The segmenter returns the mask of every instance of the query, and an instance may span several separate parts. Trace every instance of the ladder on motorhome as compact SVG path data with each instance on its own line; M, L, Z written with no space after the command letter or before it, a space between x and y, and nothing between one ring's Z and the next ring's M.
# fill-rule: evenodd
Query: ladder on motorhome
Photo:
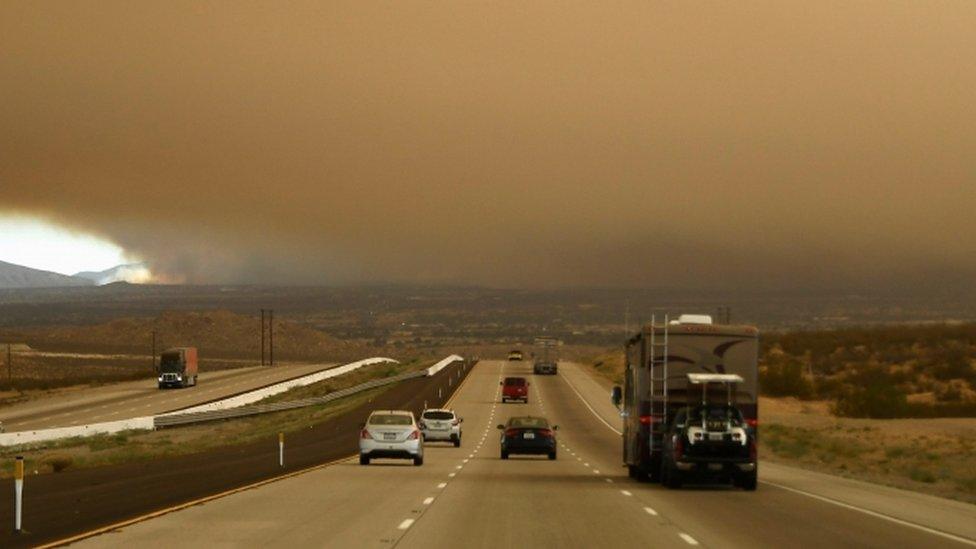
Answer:
M668 419L668 361L669 314L663 313L663 323L658 323L658 315L652 314L650 329L650 351L649 370L651 410L651 449L655 451L655 438L653 434L657 432L663 432L667 425Z

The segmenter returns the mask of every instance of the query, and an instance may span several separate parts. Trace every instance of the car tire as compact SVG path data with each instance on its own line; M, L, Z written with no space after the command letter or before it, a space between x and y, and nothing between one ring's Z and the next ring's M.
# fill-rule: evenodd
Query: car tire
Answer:
M370 461L370 459L368 456L364 455L361 454L359 458L359 463L364 466L369 465Z
M668 489L677 489L681 487L683 479L680 471L679 471L671 464L670 460L663 460L661 479L661 481Z
M453 441L454 447L456 447L456 448L461 446L461 441L460 436Z
M422 455L418 456L414 456L413 461L414 466L422 466L424 462L424 459Z
M548 459L551 460L556 460L557 458L557 454L555 451L548 453Z
M757 488L757 474L756 470L751 472L742 474L736 479L736 485L747 491L755 491Z
M509 458L509 455L507 451L502 450L500 455L501 459L506 460Z

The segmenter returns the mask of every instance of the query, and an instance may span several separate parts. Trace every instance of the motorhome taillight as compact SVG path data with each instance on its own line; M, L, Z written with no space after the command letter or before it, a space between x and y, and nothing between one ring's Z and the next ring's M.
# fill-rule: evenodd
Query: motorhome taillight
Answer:
M682 437L679 436L675 438L673 449L673 456L676 461L681 458L683 454L683 450L684 442Z
M655 420L652 416L648 415L644 415L639 417L639 421L641 425L651 425Z
M748 426L754 428L758 427L758 419L754 418L745 419Z

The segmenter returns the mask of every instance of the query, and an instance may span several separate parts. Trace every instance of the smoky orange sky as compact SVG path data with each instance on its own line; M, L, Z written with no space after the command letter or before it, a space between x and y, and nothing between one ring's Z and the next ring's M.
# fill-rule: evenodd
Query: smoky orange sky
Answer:
M976 2L491 2L98 2L4 2L0 7L0 213L28 213L107 238L146 260L161 275L197 283L347 284L361 282L415 282L527 287L807 288L970 283L976 262Z

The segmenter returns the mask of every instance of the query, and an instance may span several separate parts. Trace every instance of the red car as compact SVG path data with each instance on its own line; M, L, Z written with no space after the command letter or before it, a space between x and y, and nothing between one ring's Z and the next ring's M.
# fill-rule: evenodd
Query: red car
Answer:
M508 377L501 383L502 387L502 402L513 400L520 400L527 404L528 400L528 388L529 384L524 377Z

